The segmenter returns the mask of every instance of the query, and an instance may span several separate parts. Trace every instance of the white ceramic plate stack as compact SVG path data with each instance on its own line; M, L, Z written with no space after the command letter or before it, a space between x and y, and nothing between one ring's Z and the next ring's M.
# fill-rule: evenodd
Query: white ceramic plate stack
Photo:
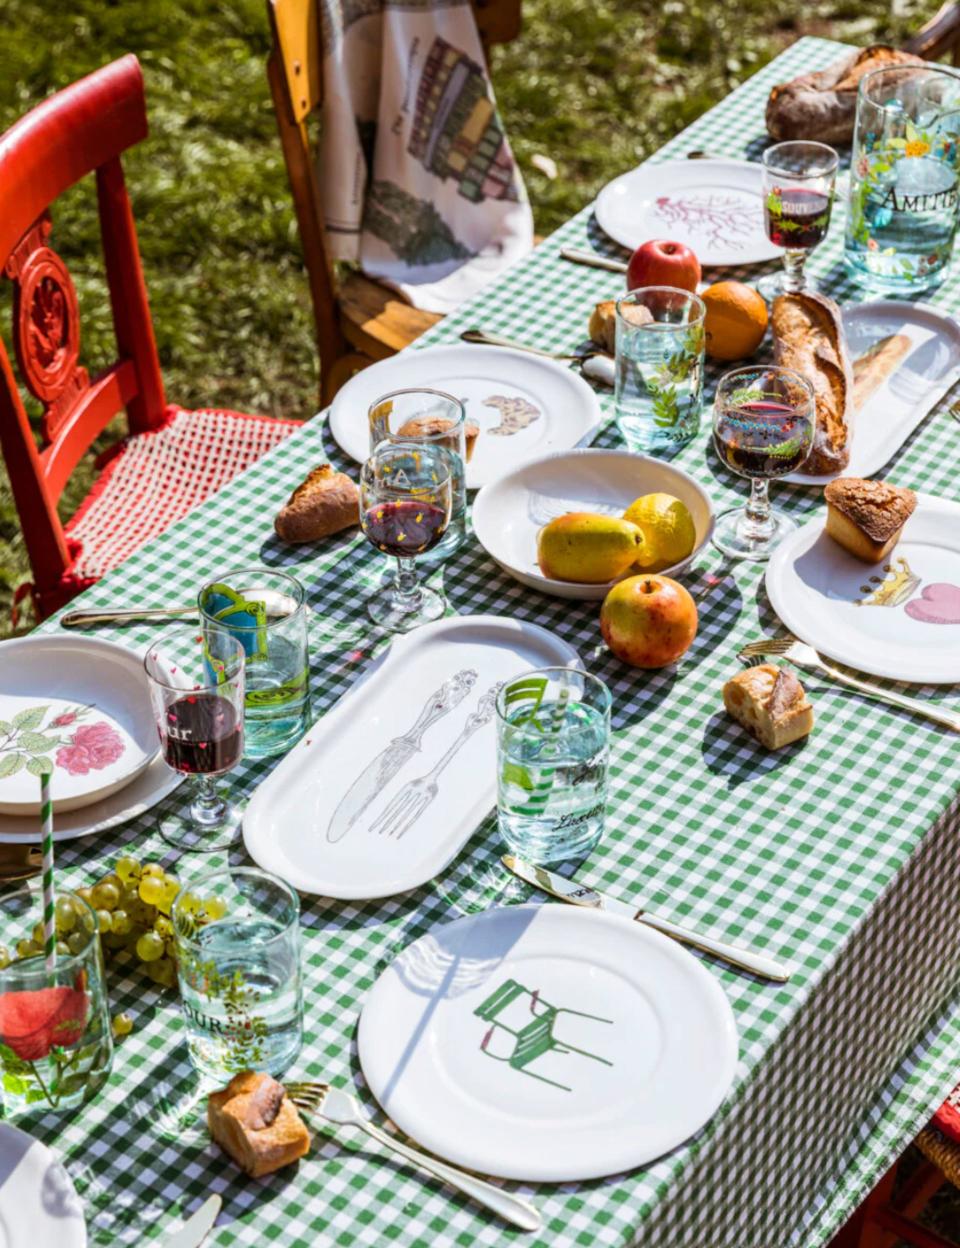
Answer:
M518 465L551 451L572 448L590 437L603 418L595 392L578 374L559 364L527 353L496 347L461 344L409 350L360 371L339 390L331 408L329 427L340 447L359 463L370 457L368 411L372 404L389 391L407 388L428 388L443 391L464 402L467 419L479 424L480 433L467 469L467 488L477 489ZM530 423L512 433L505 417L513 407Z
M711 539L714 517L711 500L702 487L688 474L668 463L631 452L584 448L539 458L480 490L473 508L473 527L478 540L497 563L520 583L557 597L602 601L614 582L595 585L554 580L541 574L537 562L537 534L544 525L567 512L580 511L619 516L638 496L658 492L673 494L689 508L696 531L696 545L688 557L662 572L673 577L689 566Z
M545 1182L586 1180L625 1171L651 1161L681 1144L713 1116L732 1084L738 1053L736 1025L725 995L708 970L674 942L628 919L548 904L504 907L437 927L403 951L375 983L361 1014L357 1047L364 1076L380 1104L401 1129L431 1151L463 1167L509 1179Z
M53 767L51 790L54 803L56 840L70 839L120 823L154 804L181 781L159 758L159 741L141 657L119 645L97 639L47 635L8 641L0 649L0 843L27 843L39 840L39 772L46 764Z
M495 685L536 667L579 664L574 648L539 626L495 616L451 616L393 641L389 651L337 705L312 727L255 792L243 817L246 849L259 866L281 877L301 892L344 899L378 898L416 887L437 875L460 849L495 803L495 727L492 700ZM416 814L408 826L400 819L391 833L381 822L395 800Z
M799 485L821 486L838 476L870 477L882 469L924 419L931 409L960 377L960 326L955 320L930 306L897 300L887 300L847 306L841 310L850 358L856 359L879 340L895 334L905 335L912 343L899 365L853 417L849 463L840 473L816 476L796 472L781 479Z
M704 160L646 163L620 176L603 188L595 204L597 223L615 241L631 251L650 239L668 239L685 244L692 249L704 267L746 264L772 260L783 254L767 237L763 213L762 170L760 164L739 160Z
M784 540L775 550L766 573L766 587L773 608L786 627L825 656L870 674L906 682L943 684L960 682L960 503L919 494L918 504L893 552L884 562L873 567L855 558L826 535L822 516L814 519Z

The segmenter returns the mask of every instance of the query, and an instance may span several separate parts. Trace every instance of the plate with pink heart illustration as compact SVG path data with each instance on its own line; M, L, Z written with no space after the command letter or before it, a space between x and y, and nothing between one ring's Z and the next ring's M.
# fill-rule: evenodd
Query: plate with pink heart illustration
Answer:
M826 534L822 515L793 533L776 549L766 572L766 588L775 611L788 629L827 657L869 674L912 683L947 684L960 683L960 502L919 494L915 511L907 522L897 545L879 564L867 564L854 557Z

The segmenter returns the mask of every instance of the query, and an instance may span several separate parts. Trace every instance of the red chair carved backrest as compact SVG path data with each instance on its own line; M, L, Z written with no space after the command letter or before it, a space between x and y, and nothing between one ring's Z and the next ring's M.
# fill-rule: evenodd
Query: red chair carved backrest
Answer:
M0 440L39 594L55 585L71 560L55 506L76 464L113 417L126 407L131 432L143 432L162 423L166 404L131 209L120 163L120 153L147 137L147 124L142 73L136 57L128 54L43 101L0 137L0 269L13 284L13 341L22 384L42 405L42 447L37 447L7 350L0 340ZM79 363L80 333L76 294L67 267L49 244L52 225L49 207L63 191L95 172L104 260L118 351L116 362L93 380Z

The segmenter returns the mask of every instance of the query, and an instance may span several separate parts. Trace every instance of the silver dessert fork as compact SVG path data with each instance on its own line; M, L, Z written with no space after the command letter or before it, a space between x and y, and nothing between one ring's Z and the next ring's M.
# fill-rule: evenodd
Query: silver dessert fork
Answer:
M784 658L802 670L824 674L834 681L856 690L866 696L889 704L947 727L960 733L960 715L927 704L919 700L885 690L847 675L828 664L813 647L793 638L775 638L749 643L740 650L738 657L743 661L769 655Z
M355 1126L381 1144L427 1172L435 1176L497 1214L512 1225L526 1231L535 1231L541 1228L541 1216L533 1205L495 1186L408 1146L373 1125L361 1112L355 1100L350 1094L321 1082L295 1082L286 1084L286 1090L292 1102L307 1113L319 1116L334 1124Z
M459 735L441 758L429 772L408 782L395 796L383 812L371 825L371 831L401 839L438 795L440 774L472 735L492 718L495 709L497 695L501 686L497 684L483 694L478 703L477 709L468 716Z

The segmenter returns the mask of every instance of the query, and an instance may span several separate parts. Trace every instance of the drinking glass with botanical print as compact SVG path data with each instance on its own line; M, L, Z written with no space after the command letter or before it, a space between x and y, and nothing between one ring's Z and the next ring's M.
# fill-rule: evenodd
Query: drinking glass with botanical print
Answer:
M615 397L617 424L630 450L646 451L667 450L685 445L699 430L703 378L705 305L695 293L671 287L651 286L631 291L616 303L616 342Z
M825 144L812 141L786 141L768 148L762 155L765 223L770 242L784 248L783 272L761 280L759 288L766 299L771 300L780 294L814 289L804 270L807 255L825 239L829 227L838 161L837 151Z

